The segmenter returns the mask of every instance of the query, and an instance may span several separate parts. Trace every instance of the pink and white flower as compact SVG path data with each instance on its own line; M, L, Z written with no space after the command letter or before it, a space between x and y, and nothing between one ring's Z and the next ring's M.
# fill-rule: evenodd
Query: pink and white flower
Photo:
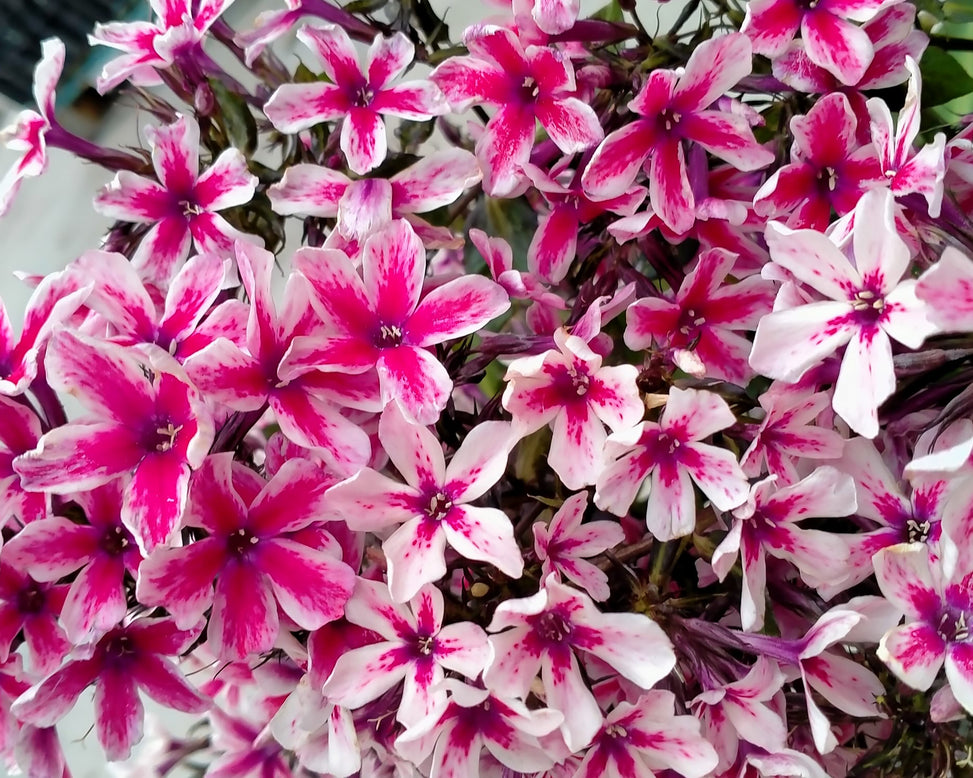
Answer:
M808 369L848 343L834 390L833 408L856 433L873 438L878 432L878 407L896 389L890 339L915 349L936 329L927 318L926 307L915 295L916 280L903 278L910 264L910 251L896 230L893 213L893 199L890 190L882 189L866 193L856 211L851 253L855 263L827 237L814 230L792 230L774 221L767 228L767 239L773 261L820 295L821 299L777 310L763 318L758 326L749 363L764 376L795 383Z
M206 530L208 536L181 547L159 548L141 564L136 591L140 603L165 606L181 628L193 624L212 606L207 638L220 658L242 659L254 652L268 651L274 645L280 626L278 607L300 628L312 630L341 617L354 585L353 571L340 560L340 546L319 524L324 510L323 498L328 484L309 460L290 460L268 483L243 465L233 465L231 453L210 455L194 478L184 524Z
M542 46L523 46L512 31L491 24L470 27L463 38L471 55L450 58L436 68L431 78L441 88L454 111L463 111L473 105L486 105L498 108L476 144L476 154L484 169L484 189L493 197L505 197L522 188L523 180L521 166L528 162L534 142L535 122L540 122L556 146L567 155L595 146L603 137L603 131L595 111L578 97L573 64L555 49ZM617 194L627 188L629 180Z
M585 171L582 180L586 192L594 199L605 199L621 196L629 187L648 158L649 195L653 212L674 232L683 233L691 228L695 220L695 202L687 173L685 143L693 142L741 170L758 170L773 162L773 153L758 144L745 117L739 113L714 108L714 103L751 71L751 47L746 35L731 33L705 42L696 47L682 72L659 69L651 72L645 86L629 104L629 109L641 117L610 134L598 148Z
M64 67L65 49L63 42L57 38L50 38L42 41L42 58L34 70L33 92L39 112L27 109L18 115L14 124L0 131L0 140L11 150L23 152L22 156L0 181L0 216L6 213L23 180L41 175L47 167L47 153L45 136L54 122L55 98L55 88Z
M244 154L233 147L223 151L203 173L199 171L200 129L194 118L183 116L171 125L146 128L146 134L152 149L152 162L158 181L122 170L95 198L95 209L103 215L123 221L153 225L141 241L132 261L143 278L165 286L175 274L179 263L185 259L193 241L199 251L232 256L234 241L241 240L255 242L259 240L232 227L218 212L251 201L258 179L249 172Z
M447 543L464 558L489 562L514 579L521 577L524 562L513 535L512 522L501 510L467 504L482 496L503 474L513 441L508 423L487 421L471 430L447 466L441 444L428 429L412 420L397 403L388 404L379 423L379 440L404 481L404 485L369 467L330 489L327 499L328 514L344 520L352 530L376 531L400 525L382 544L388 566L388 582L393 601L402 603L414 597L423 585L439 580L446 572L444 554Z
M736 419L726 402L717 394L707 391L672 387L659 422L646 421L608 437L606 448L607 464L597 480L595 502L598 507L620 516L625 515L638 496L647 494L646 524L650 532L662 541L690 534L695 526L695 497L691 483L696 483L718 510L730 510L744 503L749 491L747 479L732 453L719 447L700 442L705 438L734 424Z
M191 470L200 466L214 438L213 421L194 388L179 373L178 364L63 330L52 336L45 363L50 384L59 391L76 395L89 413L82 419L53 429L38 440L37 448L18 457L13 464L26 489L63 494L94 488L131 472L122 508L122 520L144 551L166 543L177 527L183 511Z
M403 73L414 58L414 44L401 31L390 37L376 36L369 50L365 67L360 65L351 39L343 28L336 25L325 25L319 27L305 26L298 33L298 38L314 52L331 83L287 84L280 86L263 108L267 116L277 129L283 132L295 133L322 122L343 118L340 146L352 171L362 175L384 162L387 150L386 129L381 116L386 115L413 120L424 120L446 112L449 107L434 81L414 81L392 86L391 82Z
M606 439L605 424L615 433L630 428L642 418L644 408L636 384L638 369L631 365L603 366L601 357L581 338L560 327L554 334L556 348L538 355L514 360L508 368L504 379L508 382L502 398L503 406L512 414L514 433L522 437L550 423L553 431L548 463L568 489L576 490L595 482L601 472Z

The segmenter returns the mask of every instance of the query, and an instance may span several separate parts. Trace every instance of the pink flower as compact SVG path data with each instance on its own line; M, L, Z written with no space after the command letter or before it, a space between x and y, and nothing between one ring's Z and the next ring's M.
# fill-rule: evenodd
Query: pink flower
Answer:
M853 210L866 191L885 182L873 144L860 145L857 139L858 119L844 93L831 93L818 100L805 116L795 116L789 125L795 140L791 150L792 162L777 169L754 196L754 209L761 216L786 216L785 223L791 227L824 230L831 220L832 208L841 216Z
M739 554L743 575L742 598L740 613L743 629L750 631L760 630L764 622L766 587L767 555L790 561L799 570L804 581L813 588L845 576L849 548L842 537L828 532L798 527L797 522L805 519L828 518L852 515L857 508L853 479L831 467L820 467L798 483L773 491L773 477L756 484L746 505L734 511L735 520L729 532L713 553L712 566L721 581L728 575Z
M784 486L796 483L800 478L796 465L801 459L828 460L840 457L845 441L838 432L825 426L811 424L830 404L830 396L825 392L811 394L782 386L778 383L759 396L758 401L765 414L750 445L741 458L740 464L746 475L752 478L765 473L776 476Z
M714 109L713 104L752 70L750 44L745 35L732 33L705 42L696 47L682 72L662 69L652 71L644 87L629 104L629 109L642 117L611 133L597 149L582 177L583 188L593 199L605 199L621 196L629 187L648 158L649 195L652 209L673 232L682 233L692 228L695 218L695 203L687 171L684 142L694 142L741 170L756 170L773 162L773 153L758 144L745 117L737 113Z
M131 473L122 508L122 521L145 551L167 542L181 518L191 470L200 465L214 439L213 422L194 388L177 373L177 364L144 356L135 351L62 330L52 336L45 362L49 381L56 390L76 395L90 413L85 418L51 430L38 441L37 448L18 457L13 464L26 489L64 494L94 488L124 474Z
M407 483L403 484L369 468L330 489L326 500L330 515L343 519L352 530L376 531L401 524L381 545L387 559L389 588L395 603L410 600L424 584L436 581L446 574L444 554L447 543L464 558L489 562L515 580L522 575L523 561L509 519L500 509L467 505L481 496L503 475L512 442L509 425L502 422L484 422L469 432L447 467L441 445L431 431L411 420L397 403L388 404L379 423L379 437L387 455Z
M31 671L39 676L47 675L59 665L72 646L57 622L67 596L67 585L46 583L35 580L10 564L5 548L0 561L0 664L8 660L14 640L22 631L31 661Z
M910 76L905 66L906 56L919 61L929 42L928 36L915 26L917 8L911 3L899 3L885 6L860 27L871 42L875 54L860 80L847 84L861 90L888 88L905 82ZM845 85L830 72L810 59L803 41L795 40L781 54L773 56L773 75L793 88L805 92L821 94L842 91Z
M879 155L882 173L894 195L898 198L914 193L921 194L927 202L929 217L938 217L941 210L946 163L945 156L945 133L937 133L933 142L916 151L913 144L919 132L921 77L917 63L910 57L906 57L906 67L910 75L906 100L899 114L894 129L891 113L885 102L879 98L871 98L867 104L871 120L871 134Z
M538 225L528 249L528 269L546 282L557 284L565 278L577 253L578 234L581 226L589 224L602 214L610 212L630 217L647 194L644 187L633 186L617 197L599 201L593 200L586 195L577 179L568 187L559 180L561 172L574 173L560 163L549 173L534 165L528 163L522 166L524 172L550 205L551 210L539 218Z
M821 0L813 4L805 4L798 0L750 0L742 30L752 39L754 51L772 58L781 54L799 29L810 61L828 70L845 84L853 85L859 82L874 57L874 49L867 33L847 20L865 22L886 6L892 4L889 0Z
M267 116L277 129L283 132L296 133L321 122L344 118L341 130L340 146L352 171L362 175L384 162L387 148L386 131L382 116L389 115L412 120L424 120L446 112L448 108L442 94L433 81L416 81L390 86L414 59L414 45L403 33L397 33L391 37L376 36L369 50L365 68L361 67L351 40L343 28L336 25L326 25L319 27L304 26L298 34L299 39L315 53L331 83L289 84L280 86L263 108Z
M514 360L508 367L505 378L508 383L502 398L503 406L513 415L513 431L521 437L549 423L554 432L547 462L569 490L579 489L594 482L601 471L606 440L605 423L615 432L629 429L641 419L644 409L636 383L638 371L634 365L603 366L601 357L582 339L559 328L554 335L556 348L535 356Z
M231 257L234 241L241 240L256 242L258 238L244 234L231 225L216 212L251 201L258 179L249 173L244 155L238 149L230 148L221 153L204 173L199 172L200 137L198 123L191 117L183 116L171 125L147 128L146 132L152 149L152 161L158 182L123 170L95 198L94 209L106 216L124 221L154 225L141 241L132 261L143 278L164 286L171 280L179 263L187 256L192 240L200 252L212 252Z
M0 138L9 149L24 152L22 156L0 181L0 216L6 213L24 178L39 176L47 167L47 154L45 136L50 129L54 120L55 98L55 88L63 69L65 57L65 46L59 38L48 38L42 42L42 58L34 70L33 93L40 113L32 110L25 110L18 115L15 124L2 130Z
M760 318L772 309L776 285L756 275L728 284L726 279L738 257L722 249L709 249L700 254L697 265L686 277L672 301L663 297L640 298L628 308L624 343L633 350L649 349L654 342L664 346L676 366L694 376L726 380L744 386L752 375L748 362L751 344L740 332L755 329Z
M337 373L324 374L311 369L299 376L282 376L281 363L291 346L302 337L320 331L320 325L308 301L309 294L306 282L300 275L292 273L285 287L280 312L275 304L271 288L275 260L271 253L242 242L236 246L239 271L250 302L244 348L226 338L217 338L186 361L186 370L200 390L212 401L221 403L237 412L258 412L268 404L285 435L300 446L318 449L330 467L343 474L355 472L368 461L372 449L367 434L343 414L340 406L372 411L379 409L377 379L373 376L347 376Z
M155 345L182 361L194 350L202 348L205 340L213 341L212 322L200 324L204 316L218 316L236 305L243 305L237 301L225 301L220 312L210 310L224 284L226 261L212 253L192 257L168 283L163 310L159 312L153 298L154 286L146 286L129 260L121 254L95 250L86 252L69 266L68 272L77 278L95 284L84 305L101 315L113 328L112 341L126 345L146 343Z
M549 769L555 763L538 740L555 730L563 717L559 713L545 708L530 711L521 701L472 687L451 678L443 683L449 696L445 709L435 711L395 739L395 750L416 765L432 757L432 773L440 778L479 778L483 749L497 762L511 770L532 772Z
M462 111L475 104L493 106L498 109L486 126L476 145L476 154L484 169L484 189L493 197L509 196L522 185L521 166L528 162L534 141L535 123L539 121L557 147L567 155L595 146L603 137L603 130L594 109L576 96L577 89L573 67L570 61L553 48L538 46L523 47L513 31L490 25L469 27L463 39L471 55L450 58L436 68L431 78L443 91L454 111Z
M326 481L321 478L317 467L307 460L289 460L268 483L243 465L234 465L232 453L209 456L193 480L184 525L205 529L208 536L182 547L159 548L141 564L136 591L140 603L165 606L180 627L195 623L212 604L207 637L221 658L242 659L253 653L271 650L279 632L278 606L299 628L313 630L340 617L354 585L354 572L340 560L339 545L327 532L315 526L321 519Z
M895 229L892 194L885 188L866 193L856 210L852 249L854 263L829 239L815 230L791 230L775 222L768 225L767 240L773 260L825 299L774 311L762 319L757 328L750 363L760 374L789 382L797 382L808 369L847 343L834 391L833 408L852 429L865 437L874 437L878 431L877 409L895 388L890 338L916 349L935 328L926 317L926 306L915 297L916 280L902 278L910 263L909 250Z
M168 656L185 651L199 635L203 625L199 622L187 631L178 630L170 619L141 618L107 633L97 644L88 658L72 658L60 669L19 697L14 704L13 711L20 719L41 727L52 726L69 711L85 688L95 684L95 727L98 739L110 761L125 759L142 737L143 707L137 691L141 689L150 697L164 707L196 714L208 706L209 702L187 683Z
M395 719L408 727L446 706L446 694L442 684L447 669L474 680L482 671L490 657L486 633L475 623L463 622L442 626L444 602L442 592L431 584L425 584L406 606L394 604L390 598L388 587L381 583L359 579L355 593L346 606L345 619L369 630L385 639L342 653L322 690L326 698L348 708L358 708L401 683L404 687Z
M106 632L120 623L128 611L125 582L126 571L134 577L142 558L135 540L119 519L124 501L121 481L117 479L89 492L73 495L73 500L84 509L87 524L78 524L60 516L53 516L36 522L23 529L4 549L3 558L18 569L25 570L37 581L52 583L79 570L69 587L60 616L66 634L72 643L78 645Z
M397 399L420 423L436 422L452 391L452 382L444 366L428 351L431 346L475 332L510 306L503 288L481 276L469 275L444 283L421 298L426 263L424 245L407 222L398 219L367 239L363 250L361 278L349 258L341 252L310 248L298 250L294 265L310 281L313 292L311 302L325 323L325 335L296 340L279 368L282 379L292 380L314 369L359 374L377 368L383 405Z
M19 338L15 334L5 306L0 299L0 395L15 396L23 394L35 379L38 372L38 360L52 332L72 316L84 302L92 288L90 284L79 287L76 279L65 271L48 274L41 280L28 301L25 309L23 326Z
M407 218L427 246L443 240L442 228L438 228L415 216L452 203L468 188L480 181L482 175L474 155L462 149L450 148L430 153L389 179L371 178L353 181L339 171L318 165L298 164L287 168L280 182L270 187L268 192L274 211L282 215L309 215L338 219L335 229L325 247L339 248L354 257L368 237L394 219ZM335 232L343 240L335 242ZM453 234L445 230L451 240Z
M675 715L675 696L670 691L651 691L642 695L633 703L621 702L606 717L603 725L575 774L575 778L601 778L607 775L630 776L652 776L657 771L672 771L688 778L701 778L712 773L718 762L717 754L712 745L700 734L700 721L691 715Z
M608 437L606 452L608 463L597 480L595 502L598 507L620 516L626 514L639 493L648 490L646 521L648 530L659 539L666 540L690 534L695 526L695 498L692 486L694 481L718 510L729 510L743 503L749 491L748 483L732 452L699 441L735 423L735 416L721 397L708 391L672 387L659 422L646 421Z
M760 656L744 677L732 682L706 689L693 700L707 740L714 745L719 756L719 768L726 769L736 761L741 739L772 753L783 750L788 740L787 726L780 713L767 703L772 703L785 682L785 677L776 664L764 656Z
M22 454L35 448L42 433L41 421L30 408L0 394L0 527L10 526L11 522L27 524L43 518L50 508L50 495L43 492L33 492L23 489L20 476L13 468L13 461Z
M582 518L588 503L588 492L582 492L569 497L554 515L549 525L535 521L533 529L535 552L542 563L542 575L546 577L553 573L563 576L583 589L596 601L606 601L610 595L607 574L586 559L596 556L624 541L624 532L620 524L610 521L595 521L582 524Z
M590 653L642 689L649 689L672 671L676 657L663 630L647 616L634 613L601 613L587 596L548 577L537 594L529 598L504 600L497 608L488 629L494 657L484 672L484 685L498 696L525 699L539 672L547 706L564 714L561 732L569 749L576 751L590 743L601 727L603 718L599 705L582 677L576 652Z
M194 3L189 0L148 0L157 19L155 23L141 21L98 24L89 39L90 45L104 45L124 53L106 64L97 80L98 93L105 94L127 80L139 86L153 86L163 82L157 71L167 69L180 62L181 57L190 56L199 51L209 29L234 0L204 0Z

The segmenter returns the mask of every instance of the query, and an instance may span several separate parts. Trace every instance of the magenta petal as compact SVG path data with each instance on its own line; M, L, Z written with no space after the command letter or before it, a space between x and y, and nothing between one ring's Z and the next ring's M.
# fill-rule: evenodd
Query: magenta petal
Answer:
M955 642L948 647L945 664L946 676L953 694L956 699L969 714L973 709L973 645L967 642Z
M462 505L453 507L442 522L447 543L465 558L488 562L515 580L521 576L524 564L520 551L513 535L513 526L506 514L497 509Z
M534 139L535 118L533 111L523 105L512 103L504 106L493 116L476 145L476 153L484 169L484 189L493 197L504 197L514 192L522 179L521 166L528 162Z
M394 87L384 89L374 96L370 108L379 113L416 121L420 121L448 112L448 105L443 94L437 85L430 81L414 81L399 84Z
M185 506L190 473L190 468L183 458L175 455L174 451L165 453L146 455L138 465L126 490L122 510L122 520L139 542L140 546L146 554L159 545L166 544L178 525Z
M584 172L582 182L585 191L596 199L606 199L621 196L630 187L643 163L648 156L657 140L653 122L648 120L636 120L609 134L598 148Z
M431 291L419 304L408 323L406 333L410 343L417 346L430 346L450 339L472 334L509 308L509 298L501 286L482 276L468 275L448 282Z
M352 107L342 123L340 138L340 146L346 157L350 169L357 174L362 175L372 170L384 161L387 150L386 127L380 115L371 109Z
M95 694L96 731L99 741L105 750L106 756L109 761L125 759L130 755L132 747L141 740L143 727L143 707L137 692L136 682L133 676L120 668L111 668L105 670L99 677Z
M577 153L595 145L603 139L604 135L598 116L589 105L576 98L570 97L555 100L550 98L538 100L535 107L536 115L542 126L546 129L551 140L566 154Z
M40 683L21 695L13 704L12 711L19 720L41 727L50 727L57 723L74 705L83 690L95 680L101 669L101 662L95 659L70 662Z
M119 171L111 183L99 192L94 199L94 207L97 212L109 218L138 223L151 223L159 220L172 213L174 197L167 189L156 182L128 171Z
M269 188L268 193L274 211L281 215L299 214L334 218L338 212L338 203L351 182L343 173L317 165L302 163L287 168L281 181Z
M314 84L285 84L279 87L264 106L264 112L275 128L282 132L295 133L309 128L321 122L333 120L345 116L351 105L344 91L339 87L332 84L316 83Z
M202 318L207 313L221 290L224 273L223 260L214 255L209 254L192 257L173 280L168 290L160 330L167 337L174 341L179 340L191 333Z
M446 476L446 466L441 444L436 436L422 425L414 422L402 409L398 403L390 403L383 413L379 423L379 438L389 457L399 473L411 487L426 490L439 488L444 484Z
M127 612L126 592L124 586L125 567L121 557L111 557L99 554L73 581L61 613L61 620L68 638L76 645L91 639L96 632L106 632L116 626L124 617Z
M232 148L224 151L200 177L194 191L196 204L206 211L218 211L234 206L245 204L252 198L258 179L248 171L246 158L239 150Z
M445 534L440 524L424 516L408 521L384 541L383 547L388 563L388 581L393 602L405 602L412 598L424 584L436 581L446 573L444 557L446 541Z
M260 542L254 552L254 565L267 576L281 609L301 628L314 630L341 617L354 586L355 576L350 567L326 554L290 540L278 538Z
M21 475L24 488L34 490L46 490L59 494L90 489L106 483L114 477L135 467L146 453L131 432L112 423L70 424L55 429L45 435L38 444L38 449L14 459L14 470Z
M421 241L407 221L399 219L393 222L365 241L362 256L362 274L365 292L369 300L373 301L375 314L382 324L390 326L401 326L414 310L419 299L426 267L425 250Z
M267 537L300 530L320 520L322 513L329 481L323 477L319 466L307 459L293 459L285 462L250 504L246 524L254 534ZM238 526L244 526L242 521Z
M276 603L269 582L264 574L246 562L233 562L225 567L217 580L215 600L208 628L209 640L220 658L231 660L242 660L252 653L267 651L272 648L279 631L279 622Z
M134 679L144 692L155 701L168 708L190 713L201 712L210 706L211 702L196 691L173 666L171 662L156 655L148 654L140 657L131 670Z
M808 56L812 61L826 69L846 85L855 85L861 80L874 56L874 50L870 39L865 31L823 9L808 11L802 22L802 35Z
M432 354L422 349L404 345L384 350L377 365L381 385L382 401L386 403L394 399L399 401L408 412L421 424L435 423L446 404L453 385L448 373Z
M932 625L924 622L915 622L892 628L882 639L877 652L880 659L888 665L899 679L911 687L924 691L930 688L942 667L947 648L945 642Z
M87 564L98 548L98 531L91 527L81 526L63 517L53 516L30 524L20 531L3 549L3 560L18 570L26 571L34 580L42 582L53 582Z
M558 283L565 277L576 254L578 230L578 219L575 210L568 207L555 207L553 211L546 216L541 218L528 250L528 266L531 271L550 283Z
M464 190L478 182L483 177L474 155L463 149L450 148L427 155L391 179L393 194L393 211L400 214L423 213L453 202Z
M698 45L693 52L672 96L673 109L677 112L688 114L708 107L744 77L750 74L752 66L752 53L751 42L745 34L731 33L726 35L717 36Z
M745 118L727 112L702 111L685 116L679 124L685 136L702 146L711 153L742 171L756 170L771 164L774 159L773 152L760 145L755 139Z
M369 48L366 67L368 83L374 88L379 88L385 85L400 75L412 61L414 57L414 46L407 36L400 32L388 37L382 36L376 36Z
M674 231L678 233L687 232L695 222L695 202L689 182L682 143L677 137L663 137L658 140L650 161L649 184L649 194L653 209L662 221Z
M171 192L177 195L186 195L193 190L199 171L198 151L200 147L200 138L199 127L195 120L182 115L177 121L170 125L153 129L148 132L153 147L152 154L153 165L162 185Z
M225 565L228 552L224 540L210 537L176 548L158 548L140 564L136 592L139 602L151 606L164 605L174 618L177 626L182 629L187 629L197 623L213 600L213 581Z

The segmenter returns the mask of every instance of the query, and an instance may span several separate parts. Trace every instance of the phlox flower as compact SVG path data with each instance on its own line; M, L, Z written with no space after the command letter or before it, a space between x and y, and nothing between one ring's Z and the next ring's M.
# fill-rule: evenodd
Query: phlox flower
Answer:
M20 476L13 468L13 461L20 455L35 448L42 433L41 421L33 410L11 399L0 394L0 527L8 526L12 521L26 524L43 518L50 507L51 499L49 493L27 491L22 487Z
M744 386L752 375L748 362L751 344L741 332L755 329L760 318L771 310L776 289L774 284L755 275L730 283L726 281L738 257L721 249L710 249L701 253L696 266L687 276L673 299L661 296L641 298L629 307L626 316L625 344L633 350L648 349L654 342L663 347L675 365L691 375L725 380Z
M393 603L387 585L359 578L355 592L345 607L345 619L377 634L382 640L350 650L339 656L332 672L323 687L323 694L329 700L351 709L358 708L399 684L403 684L401 700L395 718L408 728L446 705L446 692L442 685L447 670L457 672L470 679L476 679L491 656L486 634L477 624L466 621L443 626L444 601L442 592L432 584L425 584L406 606Z
M47 167L46 136L54 121L55 99L55 88L63 69L65 58L65 46L59 38L50 38L42 41L42 58L34 70L33 92L39 112L25 109L18 115L14 124L0 131L0 140L11 150L23 152L21 157L0 181L0 216L6 213L23 180L41 175Z
M955 247L947 246L937 262L920 276L915 289L916 297L927 305L927 316L940 330L947 332L966 332L973 331L973 260Z
M743 34L732 33L708 40L695 48L683 70L653 70L643 88L629 104L629 109L641 117L610 134L597 149L582 177L583 188L593 199L606 199L619 196L629 188L643 164L648 160L649 196L653 212L675 233L685 233L695 222L695 203L687 172L685 142L693 142L742 171L759 169L773 162L773 153L757 144L745 116L716 108L714 103L751 71L752 59L749 40Z
M603 130L595 111L578 97L573 64L556 49L544 46L523 46L513 31L492 25L478 25L467 29L463 39L471 55L449 58L435 69L431 78L441 88L454 111L463 111L475 103L497 107L476 144L476 154L484 170L484 189L493 197L506 197L522 186L523 176L521 166L528 161L534 144L535 124L539 121L557 147L567 155L595 146L603 137Z
M433 774L441 778L479 778L482 754L484 750L495 760L511 770L532 772L547 769L555 763L538 740L556 730L563 717L558 712L545 708L530 710L519 700L472 687L457 680L444 681L444 687L449 696L445 709L435 711L411 727L395 741L395 750L414 764L421 764L431 756Z
M53 429L40 438L36 448L19 456L13 463L25 489L63 494L94 488L131 472L122 507L122 521L145 551L167 542L178 525L183 510L191 471L199 467L214 439L213 421L194 387L189 384L174 361L84 336L62 329L51 338L45 362L48 380L53 388L76 396L89 413L81 419Z
M192 55L198 51L210 28L234 0L202 0L198 3L187 0L148 0L157 21L114 22L97 25L89 40L90 45L102 45L121 51L121 55L106 64L96 82L99 93L105 94L127 80L139 86L151 86L163 83L159 72L179 63L181 57Z
M315 629L340 617L355 584L352 570L340 560L340 550L332 537L318 525L323 516L322 500L327 484L311 461L299 459L288 461L268 483L243 465L233 465L232 454L218 454L208 457L194 478L184 524L206 530L207 536L184 546L159 548L141 564L135 593L143 604L164 606L182 628L195 622L212 605L207 637L220 658L243 659L251 653L266 651L273 647L280 628L278 607L302 629Z
M84 509L86 524L79 524L61 516L50 516L25 527L3 551L2 559L31 575L37 581L53 583L74 572L78 572L66 593L60 618L66 634L73 644L78 645L106 632L122 621L128 610L125 582L126 572L135 575L142 558L134 538L121 521L124 492L122 479L116 479L100 487L70 497Z
M656 771L672 771L688 778L704 778L717 766L718 758L713 746L700 734L700 721L692 715L675 715L675 697L672 692L652 690L642 695L633 703L621 702L609 713L575 774L575 778L600 778L607 775L630 776L634 778L652 778Z
M799 30L808 58L831 73L845 84L854 85L861 79L874 57L874 50L869 36L851 21L865 22L885 7L893 4L894 0L821 0L811 5L798 0L752 0L747 5L746 16L742 29L752 40L754 51L772 58L781 54Z
M71 646L58 622L68 591L67 585L37 581L10 563L6 547L0 557L0 665L8 660L14 641L22 631L30 660L30 669L36 676L43 677L58 667Z
M634 365L604 366L600 355L593 351L585 340L560 328L554 334L555 348L534 356L516 359L509 365L505 377L507 384L502 399L503 407L513 415L513 431L521 437L549 424L553 429L552 442L546 460L568 489L578 489L595 482L601 472L606 439L605 424L615 432L630 428L642 418L643 406L636 383L638 370Z
M774 221L766 229L772 260L820 295L822 299L776 310L763 318L757 328L749 363L762 375L794 383L811 367L847 344L833 394L833 409L859 434L873 438L878 432L877 408L894 391L895 381L890 338L915 349L936 329L927 318L926 307L915 295L916 280L903 278L909 267L910 253L894 224L892 193L885 188L866 193L855 211L855 223L849 256L825 236L815 230L791 230Z
M324 322L324 331L319 336L296 339L280 366L280 377L287 382L317 369L357 375L377 369L382 405L396 399L419 423L434 423L447 402L453 385L449 374L428 347L475 332L510 306L503 288L483 276L468 275L448 281L422 297L422 285L426 267L425 248L408 222L400 219L390 223L364 242L361 277L350 259L339 251L306 247L297 252L294 265L312 285L311 303Z
M735 418L727 403L718 395L709 391L672 387L659 422L647 421L609 436L606 446L607 463L596 482L595 503L600 508L621 516L626 514L640 493L648 497L646 518L647 528L657 539L666 540L690 534L695 526L695 497L691 483L696 483L718 510L729 510L743 503L749 491L749 485L733 454L725 449L700 442L705 438L734 424Z
M225 149L202 174L199 169L200 129L195 119L182 115L171 125L146 128L146 134L152 149L152 162L157 181L123 170L95 197L94 208L103 215L123 221L153 225L141 241L132 259L133 265L146 280L165 285L173 278L180 262L185 259L193 242L199 251L232 256L234 242L238 240L257 242L258 238L246 235L230 225L218 212L250 201L257 185L257 178L249 173L244 153L234 148Z
M582 676L577 652L593 655L642 689L649 689L668 674L676 664L673 649L663 630L646 615L633 613L601 613L587 596L548 576L537 594L527 598L504 600L497 608L488 629L493 653L483 677L484 685L498 696L525 699L539 673L546 705L564 715L561 732L569 749L576 751L590 743L602 726L603 716L597 701Z
M365 67L360 65L351 39L343 28L336 25L324 25L319 27L305 26L298 33L298 38L314 52L331 83L287 84L280 86L264 107L265 114L279 131L295 133L322 122L343 118L339 145L353 173L364 174L384 162L387 150L386 130L382 115L388 115L413 120L424 120L446 112L448 107L436 84L428 80L408 82L392 86L391 82L404 72L414 58L414 45L401 31L390 37L376 36L369 50Z
M547 525L536 521L532 527L535 552L542 563L542 575L546 577L553 573L563 576L583 589L596 601L605 601L610 595L607 574L586 559L596 556L624 541L624 532L620 524L613 521L595 521L582 524L583 515L588 504L588 492L581 492L566 499Z
M849 549L842 537L832 533L800 527L796 523L804 519L827 518L852 515L856 509L855 486L851 478L832 467L821 467L799 482L775 491L772 477L754 485L748 503L734 511L735 520L730 530L713 553L712 565L720 580L726 578L739 553L743 575L742 598L740 613L743 629L753 631L761 629L764 623L766 584L766 555L787 560L796 566L807 583L814 587L845 576Z
M388 404L379 423L379 438L392 463L406 482L402 483L368 467L330 489L326 500L329 516L342 519L353 530L377 531L399 525L381 544L388 563L388 582L393 601L402 603L414 597L424 584L436 581L446 573L444 554L447 543L464 558L488 562L512 578L519 578L523 570L523 559L514 537L510 519L500 509L467 504L482 496L502 476L513 440L507 423L486 421L471 430L447 466L440 441L425 427L411 419L397 403Z
M140 618L110 631L86 654L80 652L76 658L71 658L58 670L20 696L14 703L13 710L20 719L42 727L51 726L67 714L83 691L90 685L95 685L95 728L98 739L110 761L125 759L142 737L143 706L138 693L139 688L164 707L197 714L210 705L183 677L169 657L184 652L198 636L203 626L202 621L186 630L178 630L171 619Z

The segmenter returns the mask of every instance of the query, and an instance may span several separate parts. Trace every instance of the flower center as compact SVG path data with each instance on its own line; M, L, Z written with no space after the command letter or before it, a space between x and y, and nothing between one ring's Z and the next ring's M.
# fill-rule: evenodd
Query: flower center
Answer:
M938 628L938 633L947 643L954 642L962 642L968 640L970 636L970 627L967 622L968 615L965 611L961 611L958 615L948 611L943 613Z
M445 518L453 506L451 500L446 496L444 492L440 491L435 494L430 498L428 506L425 511L428 516L435 521L439 521Z
M659 120L666 131L672 131L675 126L678 125L681 120L681 115L678 113L670 109L666 109L660 113Z
M606 728L605 733L609 736L615 738L626 738L628 734L626 729L622 726L618 724L611 724Z
M590 376L583 370L578 370L574 365L567 367L567 373L575 393L579 397L586 395L590 387Z
M135 646L133 640L128 635L122 634L118 634L108 639L104 648L106 654L119 658L135 653Z
M416 647L419 653L424 656L428 656L432 654L435 646L434 639L432 636L422 636L417 640Z
M182 425L173 425L171 421L167 421L164 426L160 426L156 427L155 432L157 439L154 447L157 452L166 452L174 448L176 435L183 429Z
M383 324L376 333L375 342L375 346L379 348L391 348L401 345L403 338L403 333L401 328L397 325L391 325Z
M117 526L106 531L101 540L101 547L104 552L112 556L120 556L125 552L130 544L128 533L121 526Z
M374 91L367 85L360 87L357 93L357 105L360 107L368 107L374 99L375 95Z
M865 289L857 292L855 296L851 301L853 310L871 322L880 318L884 314L885 303L884 299L871 290Z
M909 543L925 543L928 539L931 527L929 521L925 521L919 522L913 519L909 519L906 523Z
M245 528L241 528L230 535L227 539L227 548L231 555L244 556L251 548L259 542L258 538Z
M535 629L539 636L547 642L554 643L560 643L570 636L571 632L571 626L561 615L555 612L549 611L540 615L535 624Z
M536 98L539 94L539 86L534 78L528 75L523 79L522 88L526 95L530 98Z
M832 167L827 167L820 170L817 175L818 180L826 184L828 191L833 192L837 186L837 171Z
M27 614L35 614L40 612L44 609L46 602L46 594L36 583L32 583L18 592L17 599L18 610L22 613Z
M179 203L183 214L188 218L204 213L202 207L196 203L189 200L184 200Z

